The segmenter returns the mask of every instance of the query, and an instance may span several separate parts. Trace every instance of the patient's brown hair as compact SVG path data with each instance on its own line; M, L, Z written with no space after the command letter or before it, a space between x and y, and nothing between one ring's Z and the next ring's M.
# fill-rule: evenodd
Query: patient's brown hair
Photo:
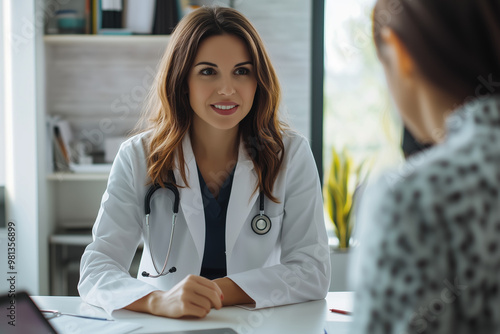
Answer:
M458 100L463 101L470 97L477 97L487 94L500 94L500 0L378 0L373 11L373 33L378 52L384 44L380 34L382 27L390 27L400 39L414 60L421 73L434 84ZM383 55L379 51L379 57L383 59Z

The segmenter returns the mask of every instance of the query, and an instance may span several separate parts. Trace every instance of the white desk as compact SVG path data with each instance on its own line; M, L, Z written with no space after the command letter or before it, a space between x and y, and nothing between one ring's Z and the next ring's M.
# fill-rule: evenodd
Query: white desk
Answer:
M193 319L185 320L171 319L125 310L118 310L113 313L114 320L121 321L134 322L139 324L143 327L132 333L167 333L168 331L225 327L231 327L240 334L274 334L278 333L297 334L323 334L328 322L328 327L338 329L335 333L346 333L345 328L352 317L329 312L328 308L352 310L352 292L330 292L325 300L315 301L304 303L251 311L236 307L225 307L220 310L213 310L203 319ZM102 309L91 306L81 301L80 297L35 296L33 299L41 309L55 309L61 312L75 313L92 316L103 317L109 317Z

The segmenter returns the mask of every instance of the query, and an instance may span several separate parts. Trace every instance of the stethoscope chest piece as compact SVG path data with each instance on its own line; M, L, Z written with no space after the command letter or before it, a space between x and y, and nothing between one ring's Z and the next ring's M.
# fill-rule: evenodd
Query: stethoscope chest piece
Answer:
M261 214L257 215L253 218L251 223L252 229L255 233L259 235L263 235L267 233L271 228L271 222L270 218L266 215L264 214Z
M271 222L270 218L266 215L264 213L264 194L261 190L259 198L260 202L259 205L260 213L255 216L252 220L251 225L252 229L256 234L261 235L268 233L271 228Z

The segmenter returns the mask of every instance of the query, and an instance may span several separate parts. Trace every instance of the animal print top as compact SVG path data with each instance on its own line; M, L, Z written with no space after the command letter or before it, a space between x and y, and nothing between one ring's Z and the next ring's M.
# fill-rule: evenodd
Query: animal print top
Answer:
M360 246L355 255L351 272L356 292L352 333L398 333L500 333L500 140L500 96L479 99L470 102L447 118L447 133L444 142L411 158L397 171L385 174L364 193L358 216L358 234Z

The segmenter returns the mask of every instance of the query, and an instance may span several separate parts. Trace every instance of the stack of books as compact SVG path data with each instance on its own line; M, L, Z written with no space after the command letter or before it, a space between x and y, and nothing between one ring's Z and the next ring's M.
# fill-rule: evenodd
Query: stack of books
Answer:
M50 117L48 121L48 131L49 143L48 147L49 151L49 164L50 162L49 170L52 170L56 172L70 172L70 164L72 161L72 152L70 144L73 138L69 122L58 117Z
M85 0L85 15L86 25L85 32L88 34L105 34L120 35L143 34L159 34L161 35L170 34L182 16L185 11L185 2L181 0Z
M109 173L116 152L109 157L109 161L97 161L97 164L93 160L93 155L97 152L88 152L92 145L88 142L78 140L77 136L73 135L70 123L66 120L59 116L48 116L47 127L48 170L57 173ZM120 143L125 139L120 137ZM115 151L119 149L115 147Z

